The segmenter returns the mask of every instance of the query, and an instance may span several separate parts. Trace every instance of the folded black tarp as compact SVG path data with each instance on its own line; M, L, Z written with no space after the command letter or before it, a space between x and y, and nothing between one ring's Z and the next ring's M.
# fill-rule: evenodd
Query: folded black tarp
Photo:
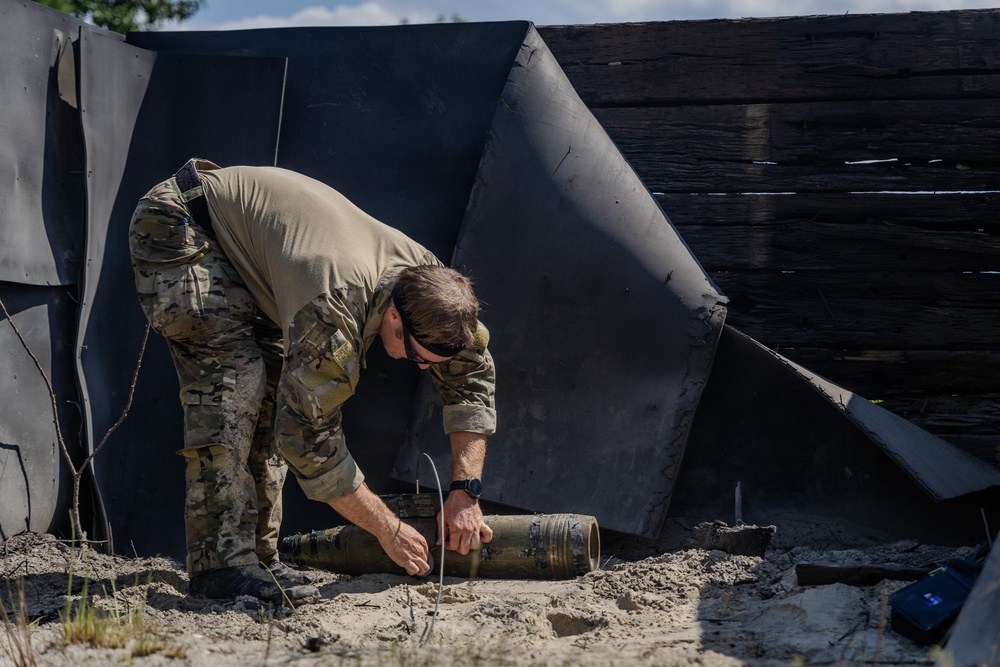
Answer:
M1000 482L1000 471L862 397L852 394L794 363L727 325L721 336L708 386L702 396L670 508L671 516L735 521L735 488L740 483L744 522L781 525L787 516L846 519L860 526L878 529L885 534L935 541L979 540L982 523L980 507L996 505L982 495Z
M0 116L0 196L0 281L37 286L76 285L81 265L84 227L82 223L84 178L74 45L79 37L81 22L66 15L29 3L7 2L0 3L0 89L4 99Z
M491 125L453 260L477 277L492 333L499 380L500 432L492 439L486 463L486 498L543 512L578 512L596 515L604 528L654 536L658 535L682 459L690 425L708 375L726 308L721 297L648 191L570 85L557 62L534 30L529 31L513 64ZM424 383L409 447L398 463L401 476L414 480L422 451L434 453L437 467L447 474L449 446L441 432L440 401L429 381Z
M722 300L651 196L580 100L530 23L512 23L352 29L312 29L217 33L131 34L129 41L161 53L230 54L288 57L288 73L277 164L304 172L334 185L380 219L401 229L472 274L487 305L485 321L492 329L501 376L501 430L491 444L486 498L518 507L574 511L599 510L603 524L623 531L656 534L679 466L688 427L707 375L724 312ZM417 375L409 368L387 360L375 349L359 393L345 409L345 428L352 448L374 487L387 487L395 452L413 429L414 451L435 446L421 433L441 431L439 416L412 424L410 406ZM542 411L551 446L539 448L530 430ZM403 479L414 479L405 453L394 472ZM630 487L617 503L599 500ZM638 410L630 406L638 393L645 394ZM550 407L553 391L568 392Z
M55 397L66 454L79 458L82 454L79 433L80 414L74 366L76 302L83 247L83 164L73 42L79 38L80 21L32 3L0 2L0 249L0 295L12 322L0 312L0 460L0 540L22 530L44 531L68 525L70 476L53 418L53 395L31 357L32 353L49 381ZM29 347L30 355L11 326L16 324Z
M965 602L936 665L943 667L978 667L984 665L994 666L1000 663L1000 572L1000 549L995 544L1000 535L993 537L993 547L973 588Z
M0 541L21 531L46 532L56 525L67 526L70 491L70 476L53 420L52 399L47 384L4 315L0 312L0 405ZM62 416L60 429L69 452L79 458L79 413L75 404L76 390L74 367L75 305L72 292L68 289L0 284L0 299L49 380Z

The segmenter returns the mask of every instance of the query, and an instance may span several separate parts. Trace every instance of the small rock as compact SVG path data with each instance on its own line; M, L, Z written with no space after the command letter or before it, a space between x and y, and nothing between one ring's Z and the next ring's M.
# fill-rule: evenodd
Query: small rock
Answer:
M776 531L776 526L767 526L745 525L730 527L723 521L717 521L700 523L694 527L694 547L709 550L720 550L730 554L763 557L770 542Z

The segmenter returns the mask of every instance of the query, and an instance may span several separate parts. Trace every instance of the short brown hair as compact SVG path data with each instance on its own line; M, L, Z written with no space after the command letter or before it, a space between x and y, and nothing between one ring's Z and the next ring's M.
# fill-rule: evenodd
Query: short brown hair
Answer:
M414 338L425 347L430 344L436 347L452 348L456 351L473 347L478 324L479 302L473 291L471 280L454 269L433 265L422 265L405 269L400 273L394 293L396 305Z

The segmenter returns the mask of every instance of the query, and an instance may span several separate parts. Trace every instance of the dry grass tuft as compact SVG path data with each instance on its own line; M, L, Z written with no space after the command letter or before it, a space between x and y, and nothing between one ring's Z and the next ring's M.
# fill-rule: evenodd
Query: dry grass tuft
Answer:
M112 583L111 607L109 611L97 607L89 591L90 580L85 579L79 600L75 603L68 594L66 606L60 614L63 641L67 644L87 644L93 647L118 649L127 647L133 657L143 657L158 653L174 658L185 658L183 649L170 646L165 630L156 625L146 623L146 600L148 585L140 586L137 581L130 594L119 593ZM72 573L70 573L70 591L72 588Z
M13 611L14 619L11 621L10 615L4 605L2 596L0 596L0 645L0 652L8 658L15 667L34 667L38 664L36 654L32 645L31 624L28 619L24 597L22 580L18 580L15 607ZM8 585L8 599L14 600L15 596Z

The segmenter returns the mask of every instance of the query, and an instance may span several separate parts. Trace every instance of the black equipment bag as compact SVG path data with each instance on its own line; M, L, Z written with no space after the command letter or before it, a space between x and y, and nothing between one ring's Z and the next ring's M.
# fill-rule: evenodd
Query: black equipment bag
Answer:
M957 617L982 568L981 563L965 559L952 559L929 575L899 590L890 597L890 624L894 631L918 643L926 645L939 644Z

